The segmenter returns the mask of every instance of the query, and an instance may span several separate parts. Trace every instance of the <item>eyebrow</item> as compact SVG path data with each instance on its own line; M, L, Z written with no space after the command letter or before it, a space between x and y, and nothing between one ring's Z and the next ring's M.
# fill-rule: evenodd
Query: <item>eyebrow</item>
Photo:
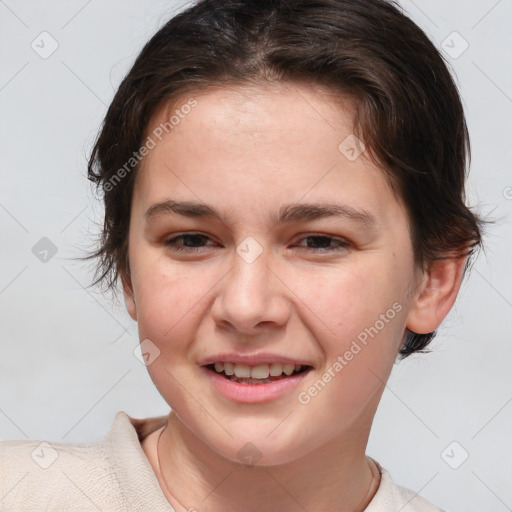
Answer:
M290 222L311 221L324 218L346 218L369 227L374 227L377 223L376 217L366 210L357 208L347 205L327 203L290 203L282 206L277 213L272 216L272 221L279 224ZM165 214L176 214L188 217L197 218L206 218L213 219L224 222L223 216L212 206L202 203L187 201L178 201L169 199L164 201L156 203L150 206L144 215L145 219L149 220L154 217Z

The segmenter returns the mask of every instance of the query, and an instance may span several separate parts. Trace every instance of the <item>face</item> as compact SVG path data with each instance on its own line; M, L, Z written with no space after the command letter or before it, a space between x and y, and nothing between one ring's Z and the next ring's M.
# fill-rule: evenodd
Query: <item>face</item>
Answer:
M234 462L248 454L260 458L259 464L283 464L337 442L345 442L368 428L404 336L413 292L417 283L406 212L389 187L383 173L356 144L352 131L353 111L350 102L337 101L313 87L282 84L278 86L223 88L184 97L174 108L180 113L167 133L158 128L170 118L166 108L157 113L146 131L157 143L146 156L137 176L133 197L129 236L130 277L125 280L125 297L129 313L138 322L139 334L150 354L148 370L156 386L195 442Z

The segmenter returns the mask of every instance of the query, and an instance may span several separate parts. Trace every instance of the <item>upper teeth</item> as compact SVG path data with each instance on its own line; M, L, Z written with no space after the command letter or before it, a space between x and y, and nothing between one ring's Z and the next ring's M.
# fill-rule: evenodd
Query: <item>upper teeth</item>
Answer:
M229 376L234 375L240 378L248 378L265 379L271 376L280 376L283 372L288 376L292 374L294 371L299 371L302 366L300 365L276 363L267 364L263 364L256 366L251 366L241 363L215 362L215 371L219 373L223 372Z

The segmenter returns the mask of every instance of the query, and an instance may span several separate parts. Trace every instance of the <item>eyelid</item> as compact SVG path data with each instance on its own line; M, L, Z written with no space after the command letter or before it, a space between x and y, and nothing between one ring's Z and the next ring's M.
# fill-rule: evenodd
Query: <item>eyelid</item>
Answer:
M210 236L200 232L182 232L184 233L173 234L171 237L164 240L163 244L168 247L177 252L200 252L201 248L188 247L184 246L179 249L172 245L172 243L181 238L188 236L199 236L208 239L208 241L212 241L215 243Z
M312 232L314 233L302 233L299 237L298 242L311 238L324 238L339 243L337 247L318 248L301 246L300 248L318 253L332 253L345 250L353 245L350 241L342 237L324 233ZM208 239L208 241L216 243L209 235L199 232L191 231L171 235L173 236L165 240L164 245L174 251L180 253L195 253L202 252L207 245L200 247L195 247L177 246L173 244L181 238L188 236L197 236Z
M337 251L352 246L351 242L343 237L333 235L324 233L306 233L300 235L299 242L308 238L326 238L338 243L339 245ZM334 248L318 248L316 251L321 252L325 252L329 251L334 252L337 250ZM309 249L315 252L315 248L303 247L305 249Z

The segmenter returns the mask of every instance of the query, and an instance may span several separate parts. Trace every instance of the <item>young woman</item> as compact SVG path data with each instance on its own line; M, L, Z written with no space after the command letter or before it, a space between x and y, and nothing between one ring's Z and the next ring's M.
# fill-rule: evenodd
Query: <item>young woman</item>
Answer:
M99 510L192 511L425 512L441 510L393 481L386 469L365 453L373 418L395 359L425 349L453 305L472 254L481 243L480 219L464 204L464 191L468 137L460 96L440 55L422 31L395 6L383 0L202 0L174 17L147 43L113 99L90 160L89 176L104 194L105 220L98 256L98 282L122 286L128 313L138 324L141 349L152 380L172 410L166 417L135 419L121 411L103 442L72 445L26 441L3 443L0 464L0 494L2 510Z

